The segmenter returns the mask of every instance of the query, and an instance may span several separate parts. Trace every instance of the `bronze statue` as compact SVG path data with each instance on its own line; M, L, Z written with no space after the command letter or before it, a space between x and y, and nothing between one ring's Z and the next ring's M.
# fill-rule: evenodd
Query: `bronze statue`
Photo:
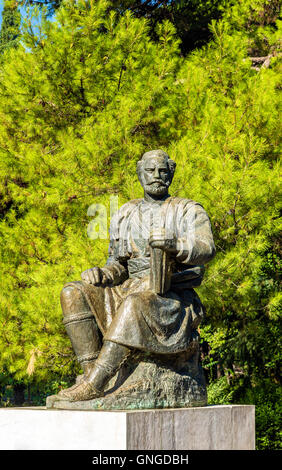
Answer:
M92 400L103 396L112 377L137 354L138 358L146 357L164 369L168 367L172 372L179 357L186 358L183 362L194 360L191 372L198 380L198 337L197 328L204 315L203 306L194 288L201 284L205 264L213 258L215 250L209 218L202 206L193 200L170 196L168 190L173 178L176 165L163 150L155 150L145 153L137 165L137 173L144 192L144 198L130 201L122 206L111 219L109 254L106 264L103 268L95 267L82 272L82 280L68 283L62 290L61 302L65 326L78 360L84 373L77 378L75 385L50 398L54 401L65 401L72 402ZM180 378L184 375L182 362Z

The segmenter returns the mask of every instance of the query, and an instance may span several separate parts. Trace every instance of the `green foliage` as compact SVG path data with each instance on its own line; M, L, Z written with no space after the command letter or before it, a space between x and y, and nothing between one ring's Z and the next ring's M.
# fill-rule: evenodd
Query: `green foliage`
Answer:
M208 394L209 404L255 404L256 426L256 448L259 450L265 450L269 449L278 450L282 449L281 417L282 397L281 390L269 380L259 381L251 386L249 382L246 378L233 376L229 384L226 377L222 377L209 385L208 390Z
M270 68L257 71L252 68L247 54L254 41L253 35L241 29L237 29L225 20L210 25L215 39L207 48L192 54L184 64L180 74L188 103L180 115L187 132L170 148L179 166L186 170L176 176L174 191L179 195L200 200L212 218L218 254L208 270L205 282L199 291L207 306L209 327L201 329L203 338L208 340L221 358L229 364L235 361L248 368L249 373L278 375L277 342L281 325L279 306L279 264L281 249L279 242L281 223L279 215L281 196L280 192L279 137L279 75L278 60L274 57ZM265 36L269 43L276 34L276 30L265 30ZM219 326L223 331L223 339L218 342Z
M197 47L201 47L211 38L211 34L209 30L209 24L212 20L219 19L224 11L232 2L229 0L207 0L203 1L195 0L162 0L158 1L132 0L111 0L111 7L121 14L128 9L137 17L146 17L149 21L151 33L153 37L156 25L160 22L167 20L171 21L176 28L178 36L181 40L181 51L185 54Z
M119 15L123 15L129 11L137 18L147 18L150 32L150 36L157 40L158 36L156 35L155 31L159 23L168 20L173 24L181 41L181 50L185 54L197 47L203 46L212 36L209 28L209 24L212 20L219 19L232 2L232 0L207 0L203 1L195 0L117 0L110 0L108 8ZM47 16L52 16L57 9L61 6L63 0L19 0L20 4L26 7L31 6L38 6L46 11Z
M4 0L4 7L2 13L2 21L0 35L0 54L3 54L4 51L9 48L14 47L17 45L20 32L20 28L21 16L18 10L17 6L17 2L14 0Z
M67 1L65 8L59 11L55 22L44 21L38 28L34 28L31 19L27 19L22 46L11 52L2 69L0 114L2 123L0 133L1 179L1 271L1 315L4 328L0 331L1 365L18 380L28 380L33 373L41 380L59 372L73 374L73 353L63 331L59 301L60 290L67 280L80 278L80 273L88 267L105 263L108 240L89 240L86 230L90 220L86 211L92 203L105 203L109 209L109 195L119 194L120 204L134 195L127 175L135 173L136 161L144 150L168 143L175 135L175 125L167 129L163 117L168 112L171 96L164 91L171 88L178 68L178 42L174 36L174 28L166 21L159 29L160 40L157 44L148 39L147 21L134 19L128 12L119 20L114 13L108 15L106 1L89 3L82 1L75 5Z
M280 285L281 231L280 148L280 51L281 23L277 18L278 2L261 0L234 0L232 8L221 10L222 19L211 22L209 33L213 39L205 46L182 58L174 26L166 20L155 25L155 38L151 38L151 22L126 10L119 14L109 10L111 3L81 0L77 2L66 1L57 12L53 22L45 18L35 27L31 17L25 21L22 43L17 48L9 50L0 71L0 234L1 296L0 365L2 369L1 384L9 386L11 379L37 389L48 383L57 388L79 372L72 350L63 329L59 301L60 290L66 281L79 279L82 271L92 266L102 266L106 259L108 240L87 238L87 227L90 221L87 211L92 203L104 203L110 214L110 196L119 195L119 204L142 195L135 171L137 158L147 149L164 148L178 164L171 194L198 200L210 214L217 250L216 258L209 265L199 294L207 308L207 318L200 331L203 344L203 364L208 376L210 403L238 402L257 403L258 448L278 448L278 390L280 383L281 300Z
M49 17L53 15L55 11L59 8L62 3L62 0L18 0L18 3L23 6L28 8L33 6L41 8L42 10L44 9L46 13Z

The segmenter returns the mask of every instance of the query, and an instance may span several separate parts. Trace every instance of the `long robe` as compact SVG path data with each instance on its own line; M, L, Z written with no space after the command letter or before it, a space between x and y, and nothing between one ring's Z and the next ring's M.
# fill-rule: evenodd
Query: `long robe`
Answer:
M189 348L194 332L204 316L204 307L193 288L200 284L203 267L214 255L215 251L209 218L202 206L194 201L175 197L169 197L162 203L149 203L142 199L133 200L122 206L111 219L109 256L104 269L111 283L105 287L95 286L82 281L73 282L68 284L75 286L83 292L105 340L109 340L133 348L157 354L170 354L185 351ZM164 228L167 239L173 239L177 241L178 252L171 259L173 275L170 290L161 296L150 290L150 249L148 241L151 229Z

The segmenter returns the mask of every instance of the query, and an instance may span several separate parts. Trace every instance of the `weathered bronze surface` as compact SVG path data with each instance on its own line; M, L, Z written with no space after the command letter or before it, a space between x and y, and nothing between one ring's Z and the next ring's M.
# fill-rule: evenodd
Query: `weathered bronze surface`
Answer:
M206 404L206 388L199 360L199 337L197 329L204 315L204 308L194 289L201 284L204 272L204 265L213 258L215 251L209 218L202 206L193 200L172 197L167 193L175 171L175 163L162 150L154 150L144 154L136 166L139 180L144 190L144 198L133 200L125 204L116 212L111 221L109 255L106 265L102 268L95 267L81 273L82 280L68 283L62 290L61 302L65 326L78 360L84 372L69 389L63 390L57 395L47 398L47 407L81 409L129 409L202 406Z

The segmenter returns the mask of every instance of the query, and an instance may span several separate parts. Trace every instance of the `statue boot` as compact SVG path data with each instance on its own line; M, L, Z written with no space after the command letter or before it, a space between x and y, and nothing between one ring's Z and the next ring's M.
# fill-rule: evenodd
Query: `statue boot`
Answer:
M76 378L76 384L82 382L92 368L98 356L102 346L100 335L95 319L90 309L84 296L79 289L72 286L67 286L62 290L61 297L61 304L64 317L63 321L74 351L84 373Z
M59 392L58 399L72 401L70 402L88 400L104 396L104 391L111 378L115 376L115 375L131 354L131 350L125 346L109 341L105 341L98 358L89 372L80 383Z

